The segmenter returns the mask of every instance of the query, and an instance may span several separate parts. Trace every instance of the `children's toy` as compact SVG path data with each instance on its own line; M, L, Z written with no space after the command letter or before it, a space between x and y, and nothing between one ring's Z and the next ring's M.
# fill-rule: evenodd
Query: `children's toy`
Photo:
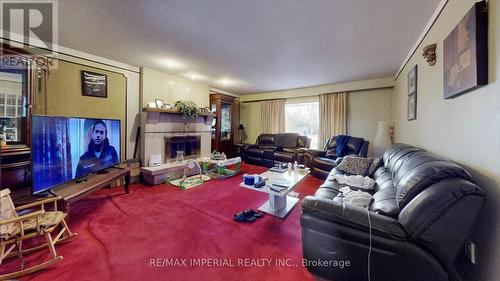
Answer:
M205 159L202 164L203 168L203 174L208 175L213 178L222 179L230 177L237 175L240 171L241 157L229 158L231 159L213 160L211 156L209 159ZM222 152L222 154L225 159L225 155Z
M194 187L199 185L211 179L210 177L201 173L201 168L199 164L195 161L194 160L190 160L185 164L183 177L179 179L169 181L170 184L180 187L182 189L186 189ZM194 169L197 168L198 170L198 174L191 176L188 177L189 171Z

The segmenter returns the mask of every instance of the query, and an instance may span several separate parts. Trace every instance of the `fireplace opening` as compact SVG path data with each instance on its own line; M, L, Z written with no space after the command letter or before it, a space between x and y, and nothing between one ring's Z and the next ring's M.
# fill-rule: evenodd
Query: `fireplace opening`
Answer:
M200 152L201 136L174 136L172 137L165 137L165 160L168 161L168 160L175 159L177 155L177 151L184 151L184 159L194 159L200 157Z

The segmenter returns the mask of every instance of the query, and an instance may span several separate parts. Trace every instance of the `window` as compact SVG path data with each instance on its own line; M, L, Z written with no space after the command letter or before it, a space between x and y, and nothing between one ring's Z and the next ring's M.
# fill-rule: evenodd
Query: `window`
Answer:
M311 143L310 147L314 149L318 149L318 138L319 116L319 102L304 102L300 103L289 103L285 104L285 126L286 132L299 133L300 135L304 135L311 138Z

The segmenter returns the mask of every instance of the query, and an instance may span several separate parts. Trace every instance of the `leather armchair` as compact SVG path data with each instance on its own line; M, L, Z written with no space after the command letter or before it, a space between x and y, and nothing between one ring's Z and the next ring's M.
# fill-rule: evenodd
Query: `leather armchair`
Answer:
M336 148L337 146L336 141L337 137L333 135L327 142L323 150L303 149L298 152L298 158L301 159L303 164L311 168L311 174L320 178L326 178L331 170L337 165L339 164L342 158L336 156ZM364 140L363 138L351 137L349 140L347 147L348 151L345 155L358 155L363 157L367 157L369 142Z
M274 163L273 155L277 148L276 143L276 134L262 134L257 137L256 143L253 145L245 145L243 154L245 162L252 164L265 166L272 167Z
M338 183L329 179L316 191L315 195L306 197L302 202L301 222L303 255L306 260L317 261L350 261L350 267L318 266L309 264L307 269L316 274L335 280L366 280L369 273L372 281L393 280L418 281L431 280L441 281L456 280L455 260L463 246L486 199L482 190L472 182L469 174L462 168L450 161L421 149L402 144L395 144L383 154L383 166L377 169L373 177L376 183L373 193L373 200L367 209L346 204L336 195L340 192ZM367 261L370 250L370 272L368 272ZM333 168L329 177L340 172Z

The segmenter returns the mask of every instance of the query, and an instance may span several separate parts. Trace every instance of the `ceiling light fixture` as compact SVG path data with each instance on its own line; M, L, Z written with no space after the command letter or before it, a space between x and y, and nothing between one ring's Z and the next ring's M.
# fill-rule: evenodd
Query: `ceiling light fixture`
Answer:
M184 65L180 62L176 60L172 59L164 59L163 61L162 59L162 64L167 67L167 68L172 70L175 69L180 69L184 67Z
M190 72L192 73L187 73L186 75L189 79L194 80L205 80L208 78L195 72Z

